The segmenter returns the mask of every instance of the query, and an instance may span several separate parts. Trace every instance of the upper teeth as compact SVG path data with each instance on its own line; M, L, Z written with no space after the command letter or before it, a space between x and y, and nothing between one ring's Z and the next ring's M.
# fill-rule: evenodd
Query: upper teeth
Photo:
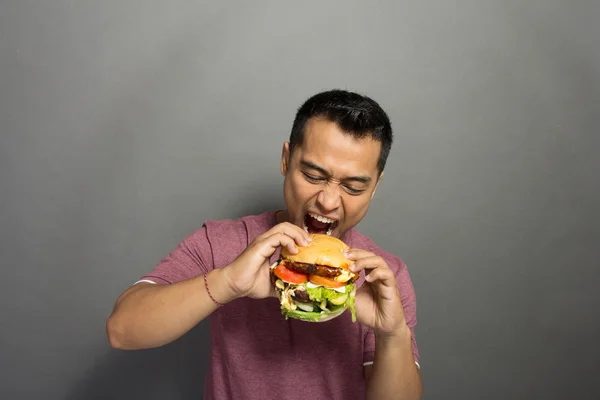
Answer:
M325 217L313 213L309 213L309 215L313 218L317 219L318 221L326 223L330 223L330 224L335 222L335 220L329 219Z

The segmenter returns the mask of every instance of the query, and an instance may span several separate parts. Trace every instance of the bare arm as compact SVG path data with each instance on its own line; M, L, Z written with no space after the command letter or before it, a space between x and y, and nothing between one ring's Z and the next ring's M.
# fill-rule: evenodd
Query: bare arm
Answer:
M402 399L413 400L420 399L422 395L422 380L421 375L414 361L411 345L410 332L408 326L402 334L392 337L376 337L376 345L374 364L365 367L365 375L367 383L367 398L380 400L395 399Z
M218 305L211 299L206 289L203 275L195 278L172 284L162 285L147 283L140 283L126 290L118 299L106 324L107 336L112 347L131 350L162 346L179 338L217 309ZM240 297L264 298L275 295L269 276L269 258L280 246L285 246L293 253L297 252L296 244L305 246L310 238L304 230L288 223L282 223L256 238L239 257L228 266L210 271L207 277L210 292L218 303L225 304Z
M118 299L111 315L107 321L107 334L111 347L128 350L141 349L162 346L179 338L218 308L216 304L210 299L205 287L203 276L168 285L153 284L142 282L126 290ZM222 269L214 269L207 276L211 293L216 300L224 304L234 299L235 295L230 288Z

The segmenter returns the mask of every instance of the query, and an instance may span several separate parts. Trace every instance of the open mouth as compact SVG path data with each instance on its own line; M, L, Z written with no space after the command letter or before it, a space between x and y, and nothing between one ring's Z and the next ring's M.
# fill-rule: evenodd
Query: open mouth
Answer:
M310 234L316 233L321 234L331 235L339 221L331 219L310 212L305 215L304 222L304 230Z

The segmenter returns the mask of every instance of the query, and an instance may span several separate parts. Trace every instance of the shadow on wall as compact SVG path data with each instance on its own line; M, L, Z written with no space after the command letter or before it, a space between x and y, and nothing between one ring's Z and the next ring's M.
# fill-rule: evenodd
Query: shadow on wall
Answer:
M123 351L109 348L104 331L102 333L106 350L103 355L90 362L91 367L86 372L82 373L83 377L79 382L75 383L67 399L72 400L117 399L198 399L202 396L209 355L209 325L207 321L203 321L176 341L160 348L134 351ZM264 188L248 191L241 202L239 197L235 199L225 199L221 207L228 210L226 218L234 219L247 215L255 215L263 212L282 208L280 196L274 196L275 188ZM212 219L210 215L206 219Z

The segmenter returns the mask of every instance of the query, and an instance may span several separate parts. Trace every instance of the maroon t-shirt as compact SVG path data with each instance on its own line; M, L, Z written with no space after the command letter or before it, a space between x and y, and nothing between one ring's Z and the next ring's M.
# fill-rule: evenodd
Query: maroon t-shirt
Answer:
M365 399L364 365L372 364L374 358L375 340L372 330L352 321L349 311L328 322L313 323L283 318L277 298L269 298L260 300L245 298L228 303L209 316L210 334L210 361L205 383L204 399L266 400L271 399L344 399ZM276 225L275 211L233 220L208 221L198 230L187 237L150 273L140 279L159 284L170 284L202 275L213 269L228 266L257 236ZM418 363L419 356L414 334L416 322L416 298L406 265L401 259L377 247L370 239L353 229L347 232L342 239L351 247L370 251L384 258L396 276L407 324L411 331L414 360ZM361 286L365 279L361 276L356 285ZM275 262L279 256L278 251L270 261Z

